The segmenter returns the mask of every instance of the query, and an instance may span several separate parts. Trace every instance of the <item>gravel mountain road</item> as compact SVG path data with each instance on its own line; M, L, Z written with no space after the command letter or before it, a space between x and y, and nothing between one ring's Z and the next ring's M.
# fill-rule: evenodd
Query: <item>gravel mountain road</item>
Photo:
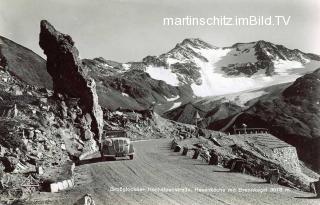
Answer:
M74 189L59 193L53 194L41 194L32 199L37 204L72 204L84 195L88 193L92 195L97 205L102 204L170 204L225 204L246 205L251 204L255 205L262 204L286 204L290 205L299 204L307 205L312 204L319 204L320 200L314 198L314 194L301 192L277 185L268 184L262 180L257 178L239 173L233 173L226 169L215 166L210 166L200 160L191 159L190 156L181 156L181 153L172 152L170 149L171 140L167 139L134 142L136 154L133 160L121 159L114 161L99 161L98 155L94 158L81 165L77 166L75 170L76 174L75 178L76 184Z

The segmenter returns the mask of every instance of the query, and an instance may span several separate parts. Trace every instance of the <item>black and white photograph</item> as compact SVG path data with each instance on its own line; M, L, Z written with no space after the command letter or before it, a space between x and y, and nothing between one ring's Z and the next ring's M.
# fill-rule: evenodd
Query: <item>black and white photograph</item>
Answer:
M0 0L0 205L268 205L320 205L320 0L34 0Z

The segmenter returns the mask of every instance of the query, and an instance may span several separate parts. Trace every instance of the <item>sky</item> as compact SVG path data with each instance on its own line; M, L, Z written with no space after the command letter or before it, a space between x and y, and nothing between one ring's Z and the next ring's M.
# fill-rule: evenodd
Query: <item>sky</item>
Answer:
M305 52L320 54L320 0L314 0L191 0L0 0L0 35L10 39L30 49L44 57L42 50L38 45L40 28L40 20L46 19L60 31L70 35L74 40L82 58L104 57L106 59L122 62L138 61L148 55L158 55L168 51L185 38L199 38L215 46L229 46L238 42L250 42L258 40L264 40L283 45L289 48L297 48ZM245 17L250 15L261 16L273 16L278 15L291 16L289 26L208 26L163 26L163 18L167 17L180 18L188 16L206 18L215 16L240 17Z

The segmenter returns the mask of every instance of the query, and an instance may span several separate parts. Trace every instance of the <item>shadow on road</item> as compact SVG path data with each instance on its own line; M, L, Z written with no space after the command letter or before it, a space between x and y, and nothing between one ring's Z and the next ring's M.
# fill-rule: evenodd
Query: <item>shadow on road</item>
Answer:
M168 156L181 156L181 153L175 152L171 153L169 153Z
M196 164L192 164L195 165L205 165L210 166L208 164L202 163L198 163Z
M116 159L114 158L108 158L102 159L101 157L97 157L95 158L85 159L81 160L76 163L76 166L84 165L85 164L89 164L101 162L106 161L116 161Z
M159 150L171 150L170 147L160 147Z
M251 181L249 182L245 182L248 184L270 184L266 181L258 182Z
M212 172L216 172L227 173L233 173L229 170L215 170Z
M315 196L309 196L307 197L295 197L293 198L300 199L320 199L319 197Z
M161 146L158 148L165 148L170 150L171 149L171 145L166 145L168 146Z

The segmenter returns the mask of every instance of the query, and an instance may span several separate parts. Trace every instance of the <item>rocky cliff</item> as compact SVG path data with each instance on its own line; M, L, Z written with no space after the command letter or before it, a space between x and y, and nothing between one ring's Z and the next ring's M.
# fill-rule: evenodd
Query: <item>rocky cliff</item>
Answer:
M81 122L89 126L81 130L81 134L86 139L92 138L93 133L96 140L101 137L103 125L103 115L102 110L98 102L98 98L97 94L95 81L88 75L79 57L79 53L73 42L72 38L68 35L63 34L58 31L47 21L43 20L41 23L40 42L39 43L44 52L47 56L47 71L52 76L53 82L53 88L56 95L61 94L65 97L77 98L79 101L79 107L81 108L82 112L78 119ZM88 132L89 129L92 133Z

